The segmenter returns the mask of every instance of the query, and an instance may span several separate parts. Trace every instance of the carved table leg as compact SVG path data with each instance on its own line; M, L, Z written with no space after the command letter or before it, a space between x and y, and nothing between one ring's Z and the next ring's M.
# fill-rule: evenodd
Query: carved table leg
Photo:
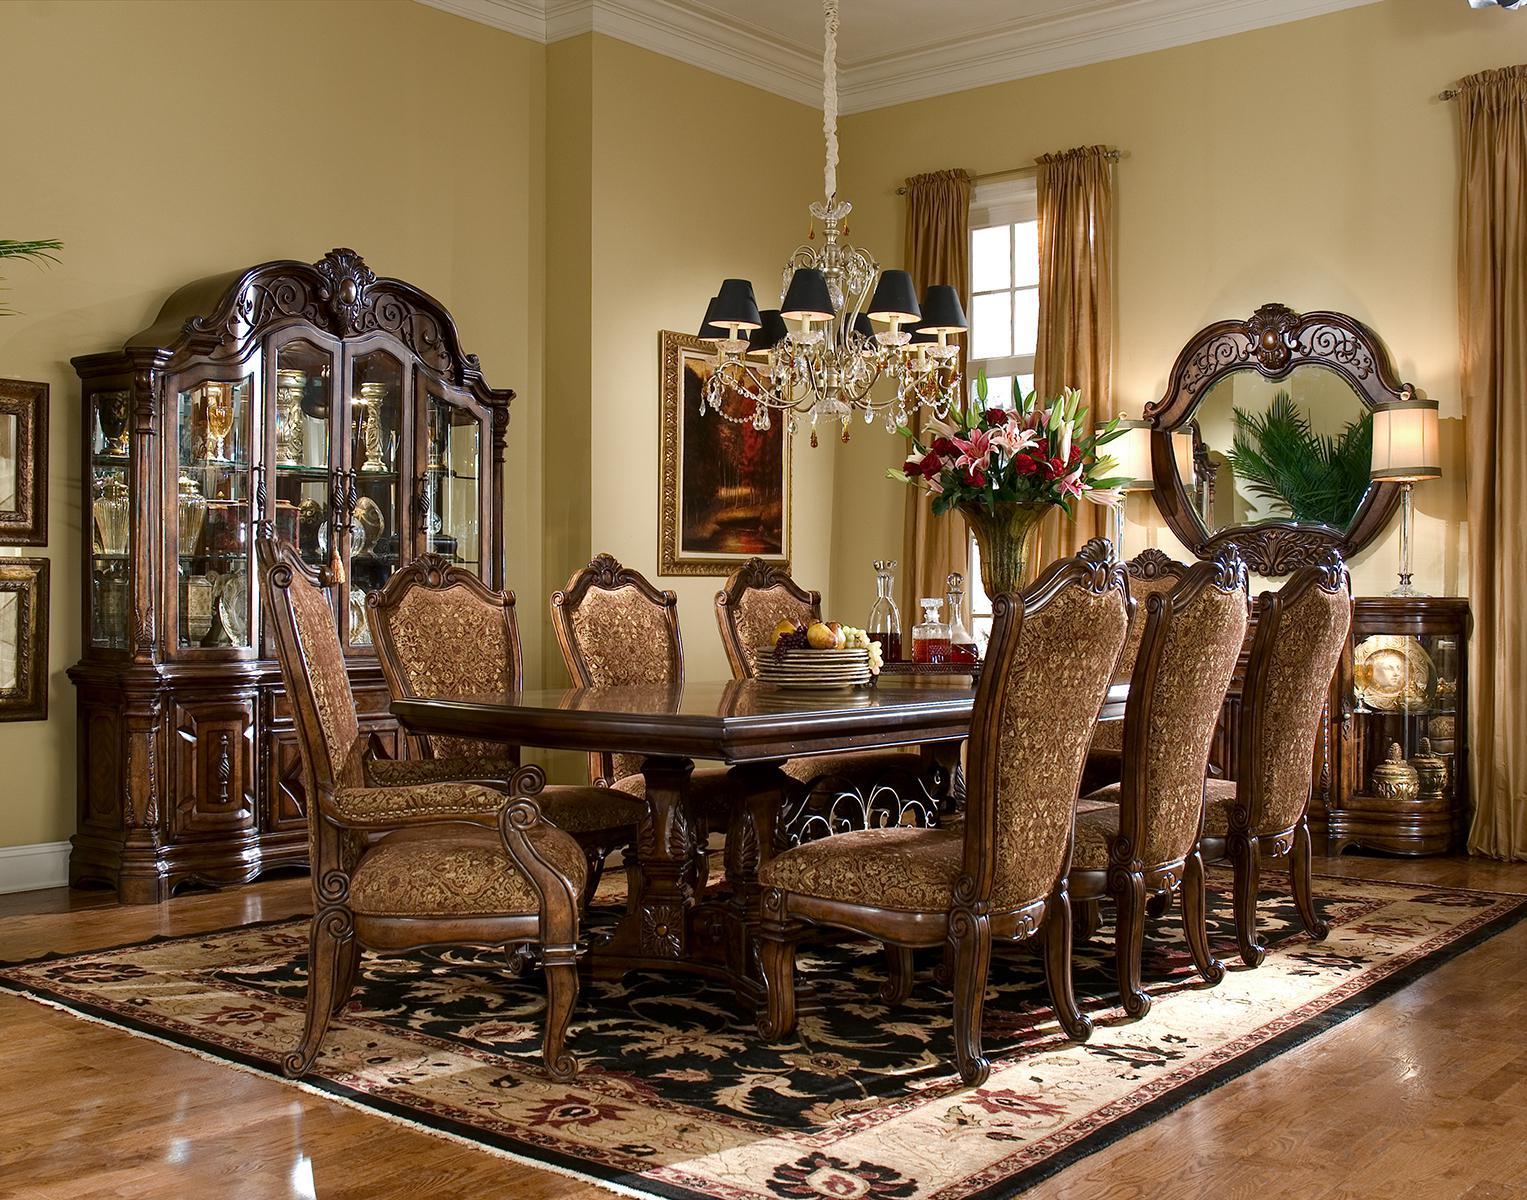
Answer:
M789 780L777 762L734 766L729 774L734 800L725 851L725 863L729 892L722 920L725 929L726 967L743 998L756 1002L763 994L763 978L757 933L761 919L761 888L758 881L759 868L775 855L779 820L785 804Z
M636 843L636 870L630 873L632 885L625 914L608 944L591 952L592 974L599 979L614 978L633 968L658 967L684 960L688 952L687 917L695 899L691 878L696 824L688 786L694 763L689 759L652 756L643 761L643 774L646 786L647 811L639 827Z

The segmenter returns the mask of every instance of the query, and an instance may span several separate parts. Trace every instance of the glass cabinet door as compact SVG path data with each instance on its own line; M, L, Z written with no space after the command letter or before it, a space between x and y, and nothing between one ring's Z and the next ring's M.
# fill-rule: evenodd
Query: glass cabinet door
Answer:
M113 649L128 649L128 630L131 601L130 542L132 508L129 472L130 392L125 390L98 390L90 397L91 421L90 491L92 536L90 582L90 644Z
M303 561L318 569L329 563L332 536L331 507L332 483L330 454L334 359L329 351L305 339L288 342L277 350L274 425L274 526L277 536L296 546Z
M177 645L182 648L249 648L253 607L250 558L253 534L254 463L258 462L255 438L253 375L241 379L198 382L177 391L178 478L176 484L178 622Z
M345 536L348 546L348 571L347 640L350 647L369 646L371 641L365 608L366 596L382 587L401 563L403 528L403 491L399 486L400 478L407 478L403 461L405 380L403 363L391 353L380 350L357 354L351 362L348 449L353 500Z
M483 506L482 467L487 415L461 400L450 396L435 383L420 379L426 396L422 452L424 459L419 478L416 510L424 524L424 547L483 578Z

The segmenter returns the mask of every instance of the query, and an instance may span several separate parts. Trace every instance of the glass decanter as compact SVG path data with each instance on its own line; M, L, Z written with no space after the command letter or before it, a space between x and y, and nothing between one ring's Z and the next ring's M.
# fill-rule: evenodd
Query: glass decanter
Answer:
M894 586L894 574L897 564L895 560L876 560L873 564L876 580L876 597L866 623L866 629L869 639L880 642L884 662L902 662L901 627L899 611L893 598Z
M949 628L940 618L943 601L936 597L922 598L919 602L923 612L923 620L913 627L913 662L927 664L939 664L949 661Z
M965 623L963 615L964 591L964 577L958 572L951 572L946 578L946 595L949 617L947 628L949 645L947 662L973 665L980 661L980 655L975 638Z

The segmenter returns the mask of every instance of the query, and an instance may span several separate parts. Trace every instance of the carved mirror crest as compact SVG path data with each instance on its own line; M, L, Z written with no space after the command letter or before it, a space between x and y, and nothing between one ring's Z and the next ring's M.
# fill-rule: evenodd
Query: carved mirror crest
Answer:
M1226 544L1234 544L1256 574L1279 576L1315 562L1332 546L1349 558L1377 536L1399 502L1399 484L1370 481L1372 410L1403 400L1413 389L1400 381L1378 336L1350 316L1332 312L1297 313L1282 305L1269 303L1244 320L1218 322L1198 332L1177 356L1164 398L1146 407L1144 416L1153 423L1152 466L1156 504L1174 535L1200 558L1211 557Z

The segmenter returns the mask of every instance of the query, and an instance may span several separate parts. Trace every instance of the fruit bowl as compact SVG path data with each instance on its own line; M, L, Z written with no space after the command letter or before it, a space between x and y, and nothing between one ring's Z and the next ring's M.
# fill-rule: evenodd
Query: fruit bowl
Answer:
M814 689L840 689L867 686L871 679L870 652L865 648L842 649L788 648L781 652L768 644L756 648L757 679L779 688Z

